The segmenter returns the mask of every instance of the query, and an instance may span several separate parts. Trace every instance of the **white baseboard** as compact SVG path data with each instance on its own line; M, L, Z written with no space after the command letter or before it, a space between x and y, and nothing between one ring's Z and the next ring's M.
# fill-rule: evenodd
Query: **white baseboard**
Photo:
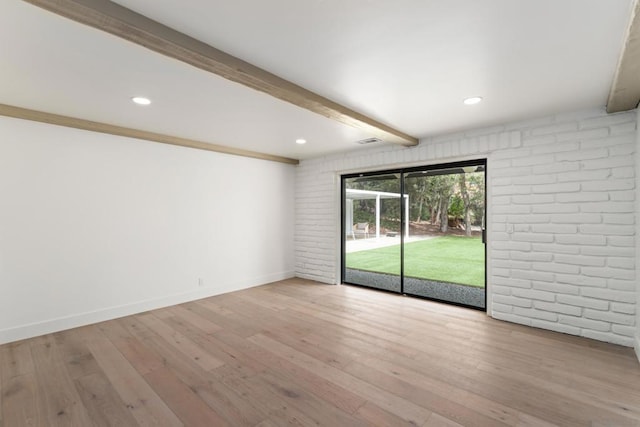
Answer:
M640 330L635 336L634 346L635 352L639 362L640 362Z
M87 325L131 315L147 311L179 304L204 298L257 286L294 277L294 271L275 273L231 284L222 289L206 287L193 291L165 296L98 310L61 317L0 330L0 344L12 342Z

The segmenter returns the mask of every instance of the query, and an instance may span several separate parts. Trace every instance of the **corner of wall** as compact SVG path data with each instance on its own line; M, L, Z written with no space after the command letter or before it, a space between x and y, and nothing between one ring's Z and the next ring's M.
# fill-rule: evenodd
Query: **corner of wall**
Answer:
M635 157L636 175L636 252L636 289L637 293L636 308L636 330L634 342L634 349L639 362L640 362L640 279L638 276L638 266L640 266L640 240L639 236L640 228L639 214L640 210L640 108L637 108L636 133L636 153Z

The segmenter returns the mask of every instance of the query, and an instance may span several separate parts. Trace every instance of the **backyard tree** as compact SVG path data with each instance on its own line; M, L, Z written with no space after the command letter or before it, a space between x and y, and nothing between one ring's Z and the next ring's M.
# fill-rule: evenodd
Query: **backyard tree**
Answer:
M472 173L467 175L467 188L470 198L470 210L472 214L472 222L476 225L484 225L485 201L485 196L484 173Z
M422 219L424 205L428 203L429 196L428 187L428 183L426 179L421 179L409 178L406 182L411 184L409 186L408 184L410 200L412 200L417 209L415 220L416 222L420 222Z
M450 201L454 191L455 179L454 175L436 175L438 176L429 177L433 184L433 189L434 199L437 199L437 211L436 218L439 222L441 232L446 233L448 230L448 214Z
M459 174L459 179L458 184L460 189L460 193L463 204L464 213L463 213L465 228L465 232L466 236L471 236L471 205L470 196L467 187L466 174L464 173Z

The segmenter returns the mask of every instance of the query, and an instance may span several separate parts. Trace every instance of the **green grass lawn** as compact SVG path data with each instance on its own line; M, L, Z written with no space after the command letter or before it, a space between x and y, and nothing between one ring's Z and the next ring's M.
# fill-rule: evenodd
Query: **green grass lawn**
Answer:
M405 244L405 276L462 284L479 287L485 287L484 258L484 246L480 238L472 238L456 236L446 236L425 240ZM390 274L400 274L400 245L350 253L346 253L346 267L350 268Z

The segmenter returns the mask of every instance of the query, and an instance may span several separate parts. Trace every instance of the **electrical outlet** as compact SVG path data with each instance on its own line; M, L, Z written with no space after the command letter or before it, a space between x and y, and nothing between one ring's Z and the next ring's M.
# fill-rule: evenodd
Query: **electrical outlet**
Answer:
M202 278L198 278L198 285L199 287L203 287L204 285L204 279Z

